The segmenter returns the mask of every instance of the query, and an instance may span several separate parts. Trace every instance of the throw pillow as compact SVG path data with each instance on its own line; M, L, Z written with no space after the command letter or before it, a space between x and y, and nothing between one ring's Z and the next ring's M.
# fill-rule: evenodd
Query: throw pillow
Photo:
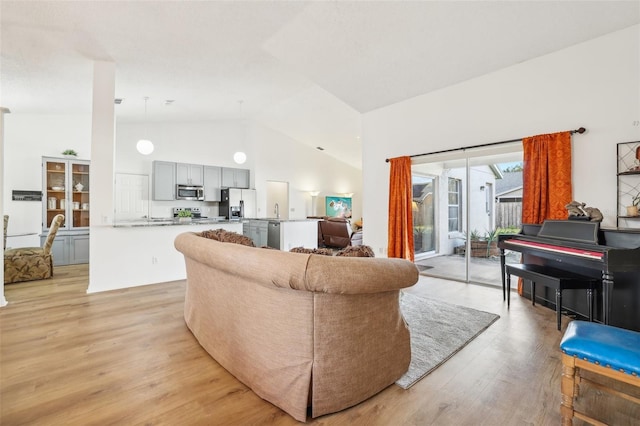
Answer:
M360 245L358 246L348 246L338 252L335 256L358 257L375 257L374 251L371 247L364 245Z
M322 248L313 249L301 247L295 247L291 249L290 248L290 252L299 253L311 254L324 255L331 256L333 255L331 250L330 249Z
M216 240L222 242L226 242L244 245L246 246L255 247L254 243L250 238L240 234L233 232L227 231L223 229L217 229L215 230L208 230L204 231L199 234L202 237Z

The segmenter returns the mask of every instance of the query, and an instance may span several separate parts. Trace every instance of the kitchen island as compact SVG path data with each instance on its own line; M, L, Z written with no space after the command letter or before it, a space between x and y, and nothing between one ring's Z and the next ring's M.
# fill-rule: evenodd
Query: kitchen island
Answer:
M151 219L139 219L133 220L119 220L115 224L95 225L91 227L92 241L101 241L101 244L92 244L90 249L93 256L106 260L102 262L90 262L90 272L92 279L86 292L91 293L154 283L184 280L186 275L184 258L175 248L173 244L177 235L186 232L200 232L212 229L224 229L228 231L243 234L243 222L209 218L193 219L189 222L181 222L177 218ZM280 248L287 251L294 247L302 246L309 248L317 247L317 220L253 219L268 224L277 223L280 230L278 237Z
M176 218L141 218L116 222L112 227L116 228L134 228L167 227L180 226L179 232L199 232L210 229L221 229L242 234L252 239L256 247L267 246L287 251L294 247L317 248L318 238L318 219L293 219L265 218L233 220L214 218L191 218L187 220Z
M121 220L113 224L95 225L91 228L91 241L95 235L102 244L94 244L90 247L92 255L105 260L101 262L90 262L90 273L92 277L87 293L91 293L148 284L182 280L186 278L186 274L184 257L174 248L174 241L177 235L186 232L200 232L212 229L224 229L231 232L242 233L242 223L235 221L222 221L214 219L197 219L190 222L183 222L169 218L162 220L141 218L127 221Z
M287 251L294 247L317 248L318 238L318 227L316 219L291 219L269 218L260 218L258 219L248 219L243 222L243 234L251 238L257 247L267 246Z
M162 226L183 226L206 225L210 227L223 227L224 229L233 230L226 227L232 225L234 232L242 233L241 221L236 221L222 220L214 218L189 218L189 220L184 220L184 218L153 218L149 219L145 218L139 218L141 219L122 220L112 225L115 227L139 227ZM182 231L186 232L187 230Z

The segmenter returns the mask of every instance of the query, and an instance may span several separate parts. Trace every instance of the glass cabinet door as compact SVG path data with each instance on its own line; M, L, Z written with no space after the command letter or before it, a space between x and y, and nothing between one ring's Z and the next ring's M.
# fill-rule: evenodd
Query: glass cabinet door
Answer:
M87 164L71 162L71 177L70 181L72 198L71 200L72 216L71 228L89 227L89 196L90 192L89 183L89 165Z
M66 193L67 189L67 171L68 163L63 160L57 161L45 161L45 188L46 192L45 209L46 213L44 218L45 222L43 228L48 229L53 219L57 214L61 214L65 215L65 221L61 227L66 227L67 221L66 215L67 201Z
M58 214L63 214L66 218L60 229L65 230L87 229L89 225L89 197L90 191L89 184L89 177L90 165L89 161L81 160L76 161L49 157L43 157L43 186L47 197L43 201L43 229L47 232L53 219Z

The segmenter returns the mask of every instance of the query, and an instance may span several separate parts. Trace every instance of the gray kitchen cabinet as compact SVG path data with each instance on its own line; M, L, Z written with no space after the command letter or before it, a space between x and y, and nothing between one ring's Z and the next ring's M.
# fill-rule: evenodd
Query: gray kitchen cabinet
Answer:
M175 198L176 174L176 162L153 161L152 166L152 199L156 201L173 201Z
M268 234L268 221L255 221L256 223L254 229L255 241L254 241L257 247L267 246Z
M221 168L214 166L204 166L204 201L221 201Z
M243 235L252 239L253 240L252 234L251 231L251 226L250 222L252 221L245 221L242 223Z
M69 264L78 264L89 263L89 234L84 234L82 235L69 235Z
M70 233L66 231L58 231L54 240L52 247L52 253L54 266L60 266L64 265L89 263L89 232L75 233ZM41 234L41 247L47 238L47 234Z
M57 234L52 245L51 251L53 258L53 262L54 266L67 265L69 264L69 259L67 245L68 237ZM41 235L41 245L42 247L47 237L46 235Z
M251 220L243 223L243 235L247 236L252 240L256 247L261 247L267 245L268 235L268 220Z
M222 187L233 188L250 188L250 172L248 169L228 168L222 168Z
M190 164L180 163L176 163L176 184L181 185L198 186L202 186L204 183L203 165Z

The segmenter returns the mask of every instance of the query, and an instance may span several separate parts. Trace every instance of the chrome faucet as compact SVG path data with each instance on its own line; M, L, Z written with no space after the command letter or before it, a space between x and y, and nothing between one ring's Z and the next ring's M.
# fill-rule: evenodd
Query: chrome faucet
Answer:
M279 207L278 203L275 203L274 214L275 212L276 218L279 218Z

